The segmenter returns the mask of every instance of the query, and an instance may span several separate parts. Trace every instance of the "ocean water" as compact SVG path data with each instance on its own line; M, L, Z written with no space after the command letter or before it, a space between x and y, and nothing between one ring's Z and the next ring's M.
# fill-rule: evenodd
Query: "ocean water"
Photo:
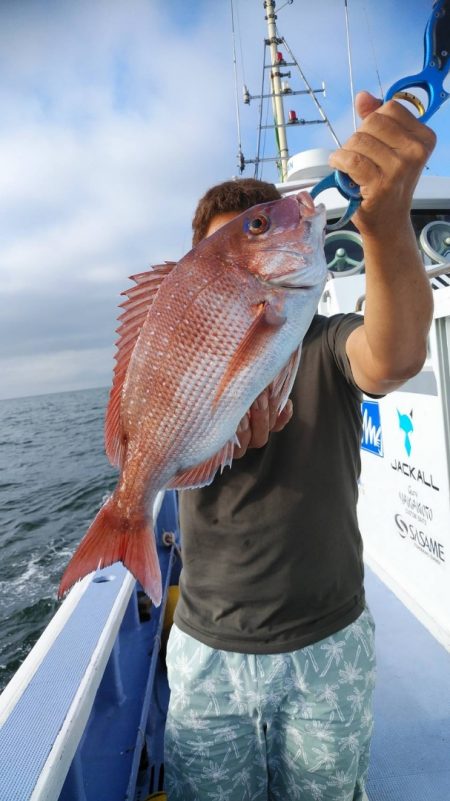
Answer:
M58 607L57 590L60 578L68 561L106 495L110 493L117 481L117 471L110 466L104 451L103 425L108 393L104 388L0 401L0 691L4 687L24 659Z

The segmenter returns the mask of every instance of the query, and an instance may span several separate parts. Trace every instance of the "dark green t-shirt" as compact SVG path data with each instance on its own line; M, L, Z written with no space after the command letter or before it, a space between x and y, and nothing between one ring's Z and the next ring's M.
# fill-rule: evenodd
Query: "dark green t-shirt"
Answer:
M175 622L180 629L211 647L245 653L272 653L292 651L321 640L353 622L364 608L362 544L356 516L357 484L360 471L361 393L355 385L344 347L349 333L364 321L360 315L315 316L304 340L299 371L291 395L295 413L282 432L271 434L266 447L250 450L206 488L181 492L180 509L183 563Z

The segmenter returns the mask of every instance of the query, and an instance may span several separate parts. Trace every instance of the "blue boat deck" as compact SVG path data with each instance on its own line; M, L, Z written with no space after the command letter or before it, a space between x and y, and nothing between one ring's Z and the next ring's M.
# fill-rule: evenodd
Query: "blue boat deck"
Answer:
M384 584L367 568L366 573L367 599L376 623L378 678L375 696L375 726L367 792L370 801L450 801L450 655Z

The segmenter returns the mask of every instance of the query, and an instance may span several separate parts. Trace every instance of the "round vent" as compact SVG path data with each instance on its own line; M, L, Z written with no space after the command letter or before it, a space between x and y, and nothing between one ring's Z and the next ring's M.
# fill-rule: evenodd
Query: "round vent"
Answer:
M327 234L325 238L325 256L328 268L334 275L352 275L362 272L364 265L364 255L361 236L357 233L353 231L339 230Z
M433 261L438 262L446 261L450 259L450 222L441 220L436 220L425 225L420 235L420 245L425 254Z

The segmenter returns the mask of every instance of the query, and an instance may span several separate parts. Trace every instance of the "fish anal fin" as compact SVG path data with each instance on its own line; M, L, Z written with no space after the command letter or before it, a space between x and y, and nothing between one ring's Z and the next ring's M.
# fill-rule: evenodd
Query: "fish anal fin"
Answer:
M116 363L105 420L105 445L106 453L112 465L122 467L126 452L125 441L123 435L121 417L121 404L123 385L133 351L150 308L163 281L172 270L176 263L170 262L154 266L148 271L130 277L136 284L123 292L128 298L120 307L124 310L119 317L120 325L117 331L119 337L116 344L117 350L115 356Z
M215 454L209 459L192 468L187 469L174 477L169 484L168 488L175 489L199 488L211 484L220 467L221 471L227 466L231 466L235 445L240 443L236 434Z
M216 408L226 388L237 373L254 358L255 350L261 347L264 339L272 336L285 322L286 318L282 311L269 301L263 301L257 305L256 314L234 354L218 386L213 402L213 409Z

